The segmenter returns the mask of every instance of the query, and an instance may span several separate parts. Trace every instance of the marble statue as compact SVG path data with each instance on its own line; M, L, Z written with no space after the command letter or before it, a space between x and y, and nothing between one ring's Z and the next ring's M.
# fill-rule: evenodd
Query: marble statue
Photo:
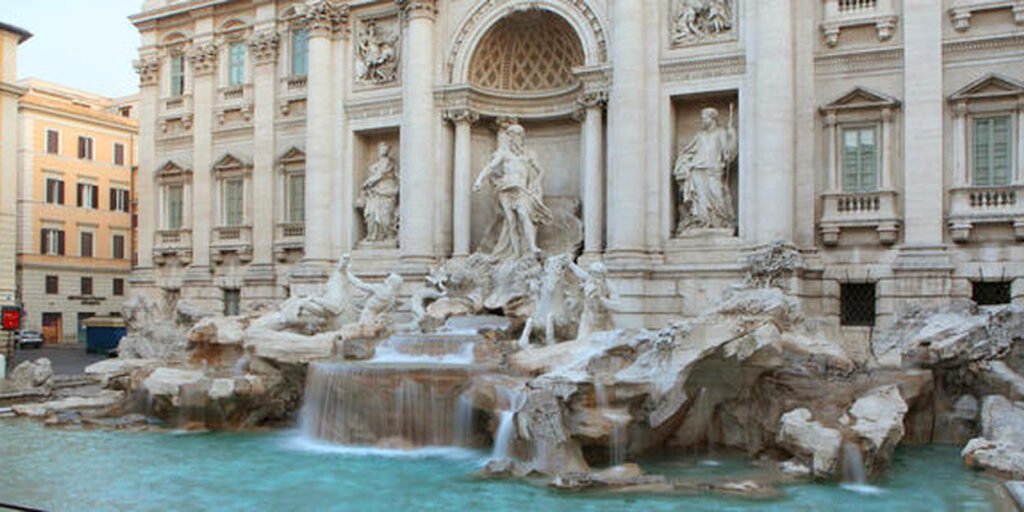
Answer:
M583 299L583 311L580 318L579 325L575 339L580 340L595 332L606 331L614 329L613 319L611 314L618 303L618 296L614 289L607 279L607 268L602 262L594 262L589 267L589 272L570 261L568 268L582 281Z
M701 40L718 35L731 29L733 24L733 17L732 0L679 0L675 14L673 33L673 43L682 44Z
M692 139L679 150L673 171L673 176L678 186L679 218L676 234L681 234L692 229L723 228L731 229L735 227L735 216L732 197L727 175L728 169L736 159L738 149L736 132L733 120L733 108L730 104L729 123L724 127L720 126L718 109L705 107L701 112L700 129Z
M382 141L378 146L378 158L369 168L369 177L364 181L357 203L362 209L366 230L363 242L393 242L397 239L398 227L398 220L397 211L398 207L399 179L394 159L390 156L390 145Z
M277 309L261 316L252 322L252 328L262 330L277 332L288 332L304 335L309 335L336 330L346 323L354 319L355 304L346 276L349 271L349 259L343 258L333 272L327 282L323 294L311 296L292 296L280 304Z
M494 190L498 200L500 229L490 253L499 258L519 258L525 255L539 255L541 251L537 244L537 226L549 223L553 218L551 211L544 205L542 190L543 172L538 165L534 154L525 147L524 139L525 131L520 124L512 124L498 133L498 147L491 159L479 175L473 187L474 191L479 191L488 179Z
M567 269L572 263L571 254L561 254L548 257L545 261L539 281L535 287L539 287L539 291L534 308L534 312L531 316L533 328L542 329L545 343L550 345L555 343L557 335L556 330L568 330L571 334L571 326L578 317L578 300L574 295L575 287L570 288Z
M357 37L356 48L356 77L359 82L378 85L392 82L396 80L398 67L397 50L397 34L382 30L377 21L369 21L364 24Z
M346 270L346 281L360 290L369 294L358 319L358 324L366 326L389 326L392 322L391 315L397 306L399 290L403 282L402 277L394 273L390 274L382 284L372 284L364 282L353 274L348 263L350 256L346 254L343 259Z

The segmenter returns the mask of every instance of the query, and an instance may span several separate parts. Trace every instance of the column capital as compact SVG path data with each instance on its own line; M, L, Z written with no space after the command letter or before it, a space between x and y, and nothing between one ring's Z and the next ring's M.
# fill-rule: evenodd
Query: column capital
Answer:
M459 108L457 109L452 109L445 111L444 116L445 119L455 124L466 123L470 125L474 124L479 121L480 115L476 112L467 108Z
M394 0L404 12L407 19L426 18L433 20L437 12L435 0Z
M955 103L954 102L952 110L955 117L961 117L966 116L968 110L966 101L959 101Z
M133 62L133 66L139 75L140 83L140 87L152 86L157 85L161 60L159 55L153 54L141 56L141 58Z
M310 37L327 37L337 32L344 32L347 28L349 17L349 9L348 4L339 4L332 0L319 0L308 5L303 21L309 32Z
M892 108L886 107L881 109L881 117L883 122L888 124L892 122L893 118L893 112Z
M253 34L250 38L248 42L249 49L254 61L257 65L264 64L271 64L275 62L277 56L280 40L280 36L272 30L263 30Z
M218 56L218 49L215 43L209 42L194 45L188 52L188 58L193 67L194 72L197 76L211 73L215 70Z
M832 128L837 125L837 114L835 110L829 110L825 112L825 123L826 127Z
M581 94L577 97L576 102L577 108L573 111L572 118L578 122L585 121L589 111L594 110L601 110L607 105L608 95L606 91L589 91Z

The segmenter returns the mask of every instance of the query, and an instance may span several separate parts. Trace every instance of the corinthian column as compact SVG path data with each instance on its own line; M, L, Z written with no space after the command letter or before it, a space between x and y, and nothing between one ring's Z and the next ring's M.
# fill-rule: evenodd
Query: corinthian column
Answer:
M435 143L437 122L434 111L433 86L434 30L436 11L434 0L395 0L404 9L405 33L404 41L405 47L402 60L403 74L401 130L401 187L399 244L403 260L412 263L427 263L433 259L435 171Z
M472 162L472 147L471 134L472 124L479 120L479 115L471 110L449 111L448 118L455 124L455 142L453 196L453 256L457 258L467 257L470 252L471 210Z
M645 207L646 173L646 87L644 58L647 54L644 42L645 33L644 10L635 1L615 0L612 4L612 28L610 46L611 59L614 64L608 108L608 180L607 187L608 209L608 256L612 258L641 258L644 252L646 211Z
M154 174L157 166L155 149L156 129L159 96L158 77L161 62L159 56L150 54L143 56L135 65L140 78L139 109L138 178L135 182L138 205L137 249L138 257L137 269L150 269L153 265L152 256L157 218L156 212L161 206L157 199Z
M211 180L213 113L216 90L217 46L211 42L200 42L195 45L189 54L189 59L193 69L193 100L194 121L192 126L193 140L193 159L192 242L193 256L189 274L185 279L193 281L209 281L209 276L211 232L216 216L212 209L214 191Z
M305 19L309 34L308 47L308 56L306 132L306 162L305 233L304 246L306 267L316 267L331 260L332 227L335 223L332 219L332 177L334 141L333 120L331 114L333 110L332 79L334 69L331 48L331 35L346 20L347 11L330 0L322 0L309 6Z
M279 36L270 29L255 33L249 44L250 51L254 65L253 89L254 93L254 120L253 125L254 135L252 212L253 238L253 267L270 267L272 260L275 223L273 203L275 194L274 179L275 140L274 129L276 71L275 67L279 41ZM268 271L264 277L273 279L272 271Z
M595 257L602 251L604 225L603 220L604 206L603 187L604 183L602 170L603 130L602 117L603 109L608 96L601 91L582 95L578 101L582 110L581 151L581 174L582 182L581 199L584 229L584 256Z

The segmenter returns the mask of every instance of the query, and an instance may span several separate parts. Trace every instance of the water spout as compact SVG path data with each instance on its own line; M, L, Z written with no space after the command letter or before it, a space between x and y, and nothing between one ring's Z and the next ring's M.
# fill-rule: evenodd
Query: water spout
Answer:
M843 454L842 461L842 474L843 482L840 486L847 490L861 494L873 495L874 494L881 494L883 490L875 486L867 484L866 473L860 448L857 444L850 441L844 441L842 450Z
M499 426L496 436L492 452L492 459L499 460L508 459L513 439L514 417L515 413L510 410L501 410Z
M605 418L609 420L612 424L609 434L609 459L614 466L622 464L625 460L625 434L624 429L629 420L627 415L619 414L610 410L610 402L607 388L601 381L595 381L594 385L596 398L599 406Z

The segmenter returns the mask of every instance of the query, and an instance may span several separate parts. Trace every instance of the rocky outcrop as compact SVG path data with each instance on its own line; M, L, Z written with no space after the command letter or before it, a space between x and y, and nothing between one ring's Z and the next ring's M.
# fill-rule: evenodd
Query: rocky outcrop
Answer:
M889 385L872 390L854 402L848 413L853 422L848 428L857 436L859 446L865 456L862 458L872 465L883 464L889 461L893 452L904 436L904 417L909 410L896 385ZM869 472L874 468L868 466Z
M961 452L967 465L981 469L990 470L1017 479L1024 478L1024 402L1013 402L1000 395L991 395L984 398L981 414L982 435L969 441Z
M39 358L33 361L23 361L11 371L6 380L0 380L0 392L6 393L33 392L48 396L53 389L53 372L50 360L46 358Z
M103 390L96 394L88 397L78 396L64 398L40 403L20 404L12 406L12 410L20 416L43 417L64 412L89 410L94 411L100 411L115 405L122 399L124 392L110 390Z
M812 474L816 476L830 476L836 472L843 438L839 430L826 427L813 419L813 414L807 408L799 408L784 414L780 420L780 427L777 439L780 445L789 450L796 455L810 459Z

